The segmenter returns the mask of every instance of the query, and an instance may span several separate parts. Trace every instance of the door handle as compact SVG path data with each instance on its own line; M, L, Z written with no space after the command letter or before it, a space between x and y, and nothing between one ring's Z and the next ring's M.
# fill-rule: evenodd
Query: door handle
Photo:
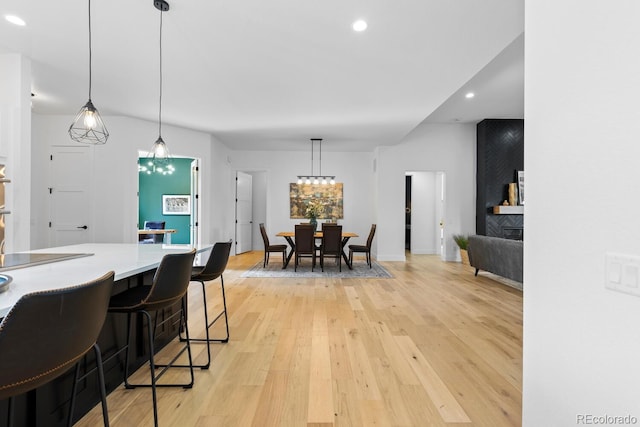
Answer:
M81 229L85 229L85 230L89 227L86 225L82 225L84 226L79 226L76 228Z

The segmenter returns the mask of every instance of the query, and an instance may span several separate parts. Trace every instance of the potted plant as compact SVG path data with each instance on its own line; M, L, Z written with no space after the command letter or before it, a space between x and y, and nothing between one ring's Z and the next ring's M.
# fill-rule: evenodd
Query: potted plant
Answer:
M317 224L317 219L324 211L324 207L319 200L311 200L308 204L305 213L306 218L310 219L310 223L316 230Z
M468 253L467 249L468 247L468 236L463 234L457 234L452 236L459 248L462 262L465 265L470 265Z

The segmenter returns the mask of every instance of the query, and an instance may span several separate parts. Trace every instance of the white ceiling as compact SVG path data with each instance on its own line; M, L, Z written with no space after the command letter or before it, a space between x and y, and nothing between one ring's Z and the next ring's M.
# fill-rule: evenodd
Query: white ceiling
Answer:
M375 146L396 144L421 122L476 122L485 118L523 118L523 61L524 0L322 0L169 0L171 10L163 14L163 123L186 127L214 134L232 149L308 150L310 137L324 138L323 148L330 151L371 151ZM17 27L0 18L0 51L20 52L32 59L34 113L74 115L88 98L88 63L87 0L3 0L0 4L0 15L17 14L27 22L27 27ZM92 100L103 116L118 114L157 122L159 90L159 12L150 0L92 0L93 77ZM352 31L351 24L357 18L365 19L370 27L363 34ZM463 95L472 89L477 96L469 101Z

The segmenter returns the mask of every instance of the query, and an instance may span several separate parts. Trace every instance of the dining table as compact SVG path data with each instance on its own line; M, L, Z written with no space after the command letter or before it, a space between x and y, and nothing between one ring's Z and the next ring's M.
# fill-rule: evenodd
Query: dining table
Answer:
M287 267L295 251L295 231L281 231L275 235L279 237L284 237L290 247L290 250L286 258L284 267L283 268ZM355 233L342 231L342 257L349 269L352 269L352 265L349 261L348 256L344 250L350 238L355 237L360 237ZM314 233L314 239L322 239L323 233L320 229Z
M138 236L154 235L158 234L162 234L164 238L164 244L171 244L171 235L177 232L177 229L138 229Z

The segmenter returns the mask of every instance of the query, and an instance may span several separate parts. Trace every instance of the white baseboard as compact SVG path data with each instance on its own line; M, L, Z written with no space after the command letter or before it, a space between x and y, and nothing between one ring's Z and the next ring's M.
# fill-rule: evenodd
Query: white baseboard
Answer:
M388 254L376 254L378 255L374 258L378 261L393 261L406 262L406 257L404 254L400 255Z

